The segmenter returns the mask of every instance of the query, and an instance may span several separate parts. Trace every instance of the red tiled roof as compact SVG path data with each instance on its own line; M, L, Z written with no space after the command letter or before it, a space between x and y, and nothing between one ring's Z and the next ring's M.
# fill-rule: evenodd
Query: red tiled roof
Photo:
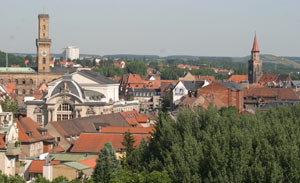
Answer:
M0 149L3 149L5 146L5 134L0 134Z
M244 97L252 96L255 97L275 97L277 101L278 100L299 100L299 96L297 94L293 89L289 88L249 88L244 91Z
M89 133L81 133L78 139L71 150L71 152L93 153L98 153L101 149L107 142L111 142L113 146L116 151L119 151L125 147L122 144L122 143L124 139L124 135L122 134L109 134ZM142 134L136 135L138 134L132 134L133 138L134 136L135 141L134 145L137 146L139 145L144 137L146 141L151 135L146 134Z
M129 132L135 134L133 133L137 133L150 134L152 132L154 132L154 127L121 127L105 126L107 127L102 127L101 129L101 133L124 133Z
M97 158L99 157L93 157L95 158L91 158L79 161L77 162L85 165L86 165L92 168L93 170L95 168L97 163Z
M233 75L227 80L229 81L236 82L234 83L239 83L243 81L247 81L248 79L248 75Z
M140 124L138 124L142 122L144 123L148 121L148 117L145 116L141 114L137 111L129 111L125 112L120 112L120 113L123 117L128 123L130 125L140 126Z
M64 152L65 150L60 146L54 146L52 151L55 152Z
M37 173L42 174L43 172L43 165L44 167L46 163L45 160L32 160L31 164L28 171L30 173ZM51 165L59 164L61 162L59 161L51 161L50 164Z
M263 74L261 78L259 79L259 83L263 84L263 85L267 83L274 82L275 82L278 76L278 74Z
M259 52L257 41L257 38L255 33L254 41L253 45L252 52Z
M14 82L8 82L7 84L7 88L6 89L8 93L13 93L13 92L16 88L16 83Z
M22 142L35 142L50 139L54 139L54 137L53 137L47 133L45 134L47 135L42 135L38 130L40 127L37 123L30 118L28 117L24 117L17 120L17 126L19 130L19 141ZM30 133L32 134L30 137L28 133Z

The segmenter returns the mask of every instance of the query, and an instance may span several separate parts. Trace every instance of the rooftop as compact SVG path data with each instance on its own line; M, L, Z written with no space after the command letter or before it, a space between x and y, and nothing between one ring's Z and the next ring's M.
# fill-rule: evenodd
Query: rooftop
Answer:
M37 72L33 69L29 67L6 67L8 68L4 67L0 67L0 73L2 72L7 73L5 72L14 73L34 73Z

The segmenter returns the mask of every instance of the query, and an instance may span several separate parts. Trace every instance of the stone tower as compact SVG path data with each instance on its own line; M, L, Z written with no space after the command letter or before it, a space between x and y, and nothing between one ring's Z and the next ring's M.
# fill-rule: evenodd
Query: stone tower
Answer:
M38 39L36 39L37 51L38 71L39 72L50 72L50 53L51 39L49 39L49 15L47 14L39 14L38 18L39 20L39 28Z
M251 58L248 62L248 80L250 84L254 83L258 83L259 80L263 74L262 69L262 61L260 60L260 56L257 41L256 35L255 34L253 46L251 53Z

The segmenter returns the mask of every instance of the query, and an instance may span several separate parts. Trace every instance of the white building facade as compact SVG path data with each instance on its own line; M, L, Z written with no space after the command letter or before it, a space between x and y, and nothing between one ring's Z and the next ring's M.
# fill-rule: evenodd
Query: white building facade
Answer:
M74 46L69 46L65 48L63 53L64 57L64 59L69 60L74 60L79 59L79 48Z

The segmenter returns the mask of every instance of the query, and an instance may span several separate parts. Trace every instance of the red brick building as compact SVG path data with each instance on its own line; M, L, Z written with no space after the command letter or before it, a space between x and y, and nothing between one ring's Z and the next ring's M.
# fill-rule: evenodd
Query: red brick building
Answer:
M215 82L205 87L201 88L196 92L198 93L192 93L186 96L181 105L179 105L183 108L205 108L205 109L211 104L217 107L218 108L232 106L236 107L239 111L243 111L243 88L239 85L234 83L228 82Z

